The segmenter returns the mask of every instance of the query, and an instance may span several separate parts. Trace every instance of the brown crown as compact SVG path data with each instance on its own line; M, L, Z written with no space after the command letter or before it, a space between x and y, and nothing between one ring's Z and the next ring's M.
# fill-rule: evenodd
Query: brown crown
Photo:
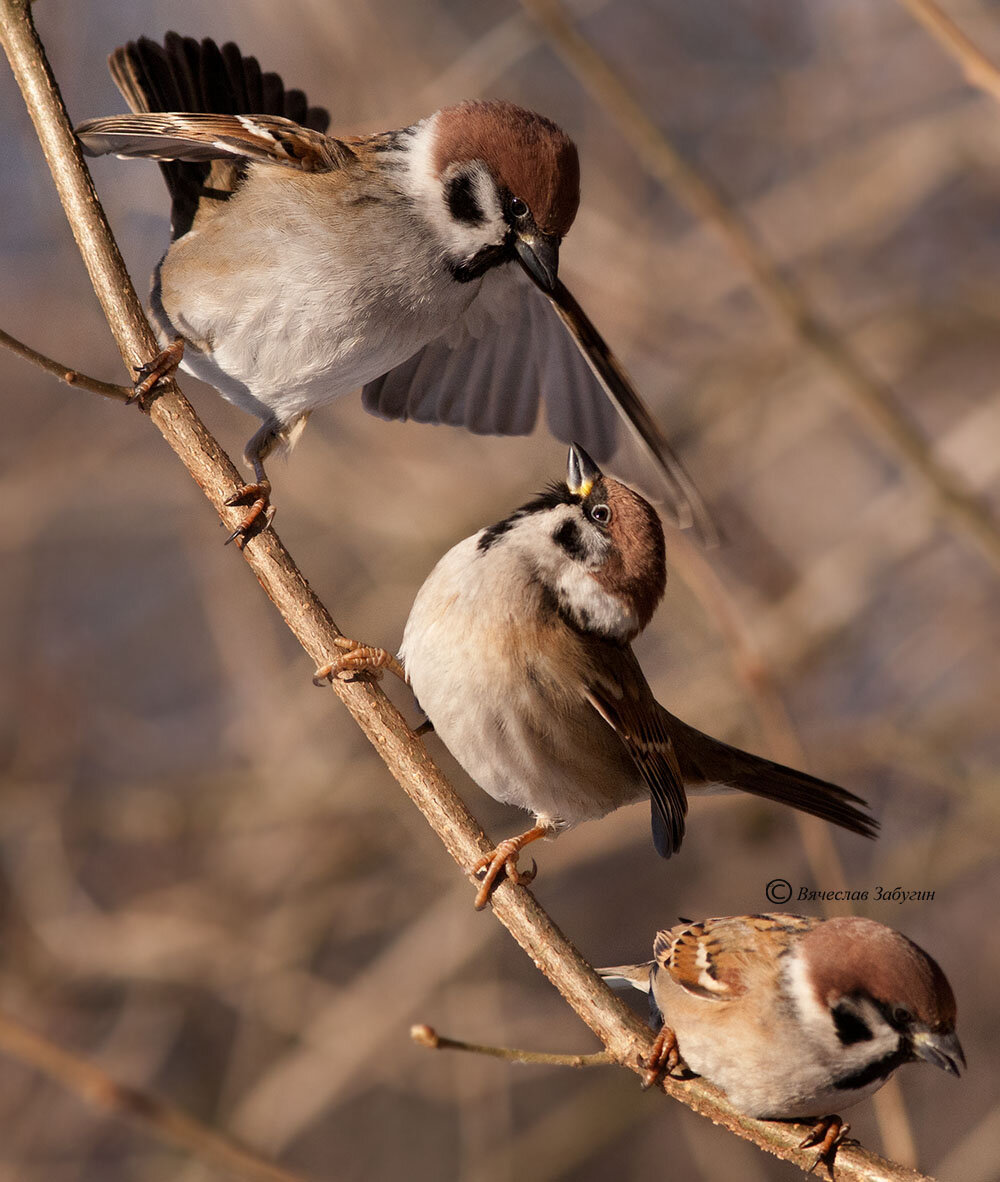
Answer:
M821 924L803 938L804 953L813 971L814 984L821 1000L830 1004L840 997L863 993L884 1004L902 1003L932 1030L953 1031L957 1012L953 992L943 972L933 959L905 936L875 921L857 917L837 917Z
M575 144L557 125L544 117L505 101L496 100L481 102L469 101L439 112L433 165L439 174L451 164L477 160L483 161L496 181L527 204L539 230L557 237L563 237L572 225L579 203L579 161Z

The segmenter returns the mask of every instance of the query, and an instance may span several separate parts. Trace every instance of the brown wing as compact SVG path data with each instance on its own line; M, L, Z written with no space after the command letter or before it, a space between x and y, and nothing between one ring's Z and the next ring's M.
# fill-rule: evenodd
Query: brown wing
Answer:
M200 41L169 31L161 44L144 37L116 49L109 58L110 73L137 121L92 120L80 128L88 151L146 155L158 160L172 198L171 222L174 239L188 232L203 200L222 201L240 185L249 160L264 158L290 167L318 166L326 153L333 160L345 146L334 141L323 143L301 135L302 130L322 137L330 122L326 109L309 105L306 95L297 88L286 88L279 74L262 71L255 57L243 54L233 42L219 46L209 38ZM233 150L246 136L246 124L232 136L230 130L217 126L211 140L229 140L224 151L216 144L202 142L205 129L176 123L187 114L198 118L247 116L272 137L276 131L262 124L262 117L276 117L290 121L300 130L294 145L278 146L281 159L268 155L268 139L258 131L250 133L249 154ZM166 124L145 122L146 115L167 117ZM169 133L177 133L171 148Z
M355 153L343 142L299 125L284 117L267 115L225 115L205 113L166 112L101 118L86 121L75 130L77 135L89 155L115 154L119 156L198 162L230 158L274 164L311 172L328 172L356 159Z
M600 656L590 666L601 671L591 678L586 688L586 695L592 706L615 731L638 768L650 792L653 804L652 821L654 843L661 856L668 857L680 847L684 835L687 801L682 777L663 711L655 699L630 646L601 645Z
M773 938L777 935L805 932L821 920L779 913L767 913L759 915L714 918L679 925L669 930L659 932L654 943L654 959L658 970L667 972L674 982L695 996L716 1001L729 1001L742 996L750 986L755 967L773 968Z

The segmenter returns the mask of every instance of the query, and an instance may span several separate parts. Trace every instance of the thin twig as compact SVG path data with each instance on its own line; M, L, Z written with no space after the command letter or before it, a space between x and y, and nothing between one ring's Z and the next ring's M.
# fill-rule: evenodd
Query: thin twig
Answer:
M156 343L103 214L32 21L28 0L0 0L0 35L47 158L54 182L121 354L133 368L156 356ZM653 1034L606 986L525 888L505 880L491 896L494 913L618 1063L642 1075L641 1061L652 1050ZM473 867L491 847L488 839L400 715L375 685L336 681L332 687L474 886ZM241 553L316 667L329 662L341 634L271 528L250 539ZM151 407L151 419L228 524L237 514L222 503L239 486L236 469L172 382ZM660 1087L706 1117L768 1151L809 1170L816 1154L799 1149L805 1126L760 1122L738 1114L719 1091L702 1080L664 1080ZM838 1173L843 1182L924 1182L925 1177L855 1146L845 1146L838 1155Z
M260 1157L234 1140L208 1127L181 1109L153 1095L118 1083L89 1061L69 1052L0 1011L0 1052L34 1068L90 1105L127 1121L171 1147L182 1150L238 1179L253 1182L306 1182L303 1175L282 1168Z
M957 61L968 83L1000 101L1000 71L978 46L931 0L900 0L900 2L952 58Z
M576 1054L543 1052L466 1042L441 1035L431 1026L424 1024L411 1026L410 1037L415 1043L429 1049L458 1050L517 1063L562 1066L577 1068L612 1065L616 1062L607 1051L601 1052Z
M806 297L782 275L772 258L713 183L682 156L665 132L654 123L617 72L569 19L560 0L520 0L523 7L538 22L569 69L616 122L649 174L675 193L697 217L714 226L734 256L745 266L755 283L804 344L813 350L841 379L838 385L849 405L861 412L894 454L902 470L916 478L928 492L937 511L976 543L993 567L1000 571L1000 527L986 504L962 480L938 462L922 432L900 406L892 389L874 374L812 307Z
M0 345L47 371L66 383L115 400L126 401L132 394L131 388L103 381L89 376L66 366L38 352L0 329Z

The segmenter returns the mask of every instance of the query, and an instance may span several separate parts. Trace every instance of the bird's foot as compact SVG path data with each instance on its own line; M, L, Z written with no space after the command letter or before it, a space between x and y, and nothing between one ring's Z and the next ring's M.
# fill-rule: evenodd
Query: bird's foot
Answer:
M225 544L236 541L241 550L255 525L260 530L269 528L277 509L270 503L271 484L266 478L245 485L236 493L226 499L225 504L232 507L247 501L251 502L243 519L227 538Z
M819 1147L819 1152L809 1172L812 1173L818 1166L823 1165L827 1172L829 1182L835 1182L834 1162L838 1148L845 1142L851 1127L838 1115L832 1114L820 1118L812 1127L807 1135L800 1143L800 1148Z
M534 841L551 834L552 829L542 826L536 826L527 832L501 841L491 853L483 856L471 872L482 881L474 903L475 910L482 910L486 905L498 878L504 871L510 880L519 885L527 885L536 878L537 866L533 860L531 870L521 872L517 865L518 855L524 847Z
M343 650L341 655L329 663L317 669L313 678L314 685L321 686L336 678L347 680L355 678L360 674L367 673L377 680L381 678L383 670L387 669L402 680L406 680L405 670L397 658L385 649L363 644L345 637L338 637L333 641L337 648Z
M176 371L182 359L185 347L184 340L178 337L152 360L137 368L132 392L125 404L138 403L143 410L148 411L152 401L151 397L157 386Z
M640 1065L646 1068L641 1087L646 1090L655 1084L661 1073L671 1074L682 1064L675 1033L668 1027L663 1025L654 1043L648 1058L644 1059L640 1058Z

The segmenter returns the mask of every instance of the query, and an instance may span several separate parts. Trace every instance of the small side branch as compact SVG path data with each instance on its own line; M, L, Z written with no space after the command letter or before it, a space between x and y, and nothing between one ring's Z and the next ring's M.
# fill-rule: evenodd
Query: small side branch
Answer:
M415 1043L428 1049L457 1050L511 1062L527 1064L564 1066L576 1068L613 1065L615 1061L607 1051L579 1054L549 1053L490 1045L476 1044L440 1035L432 1026L420 1024L411 1027L410 1036Z
M0 329L0 345L55 376L63 382L109 398L124 402L128 400L132 394L131 388L103 381L81 373L60 363L33 349Z

